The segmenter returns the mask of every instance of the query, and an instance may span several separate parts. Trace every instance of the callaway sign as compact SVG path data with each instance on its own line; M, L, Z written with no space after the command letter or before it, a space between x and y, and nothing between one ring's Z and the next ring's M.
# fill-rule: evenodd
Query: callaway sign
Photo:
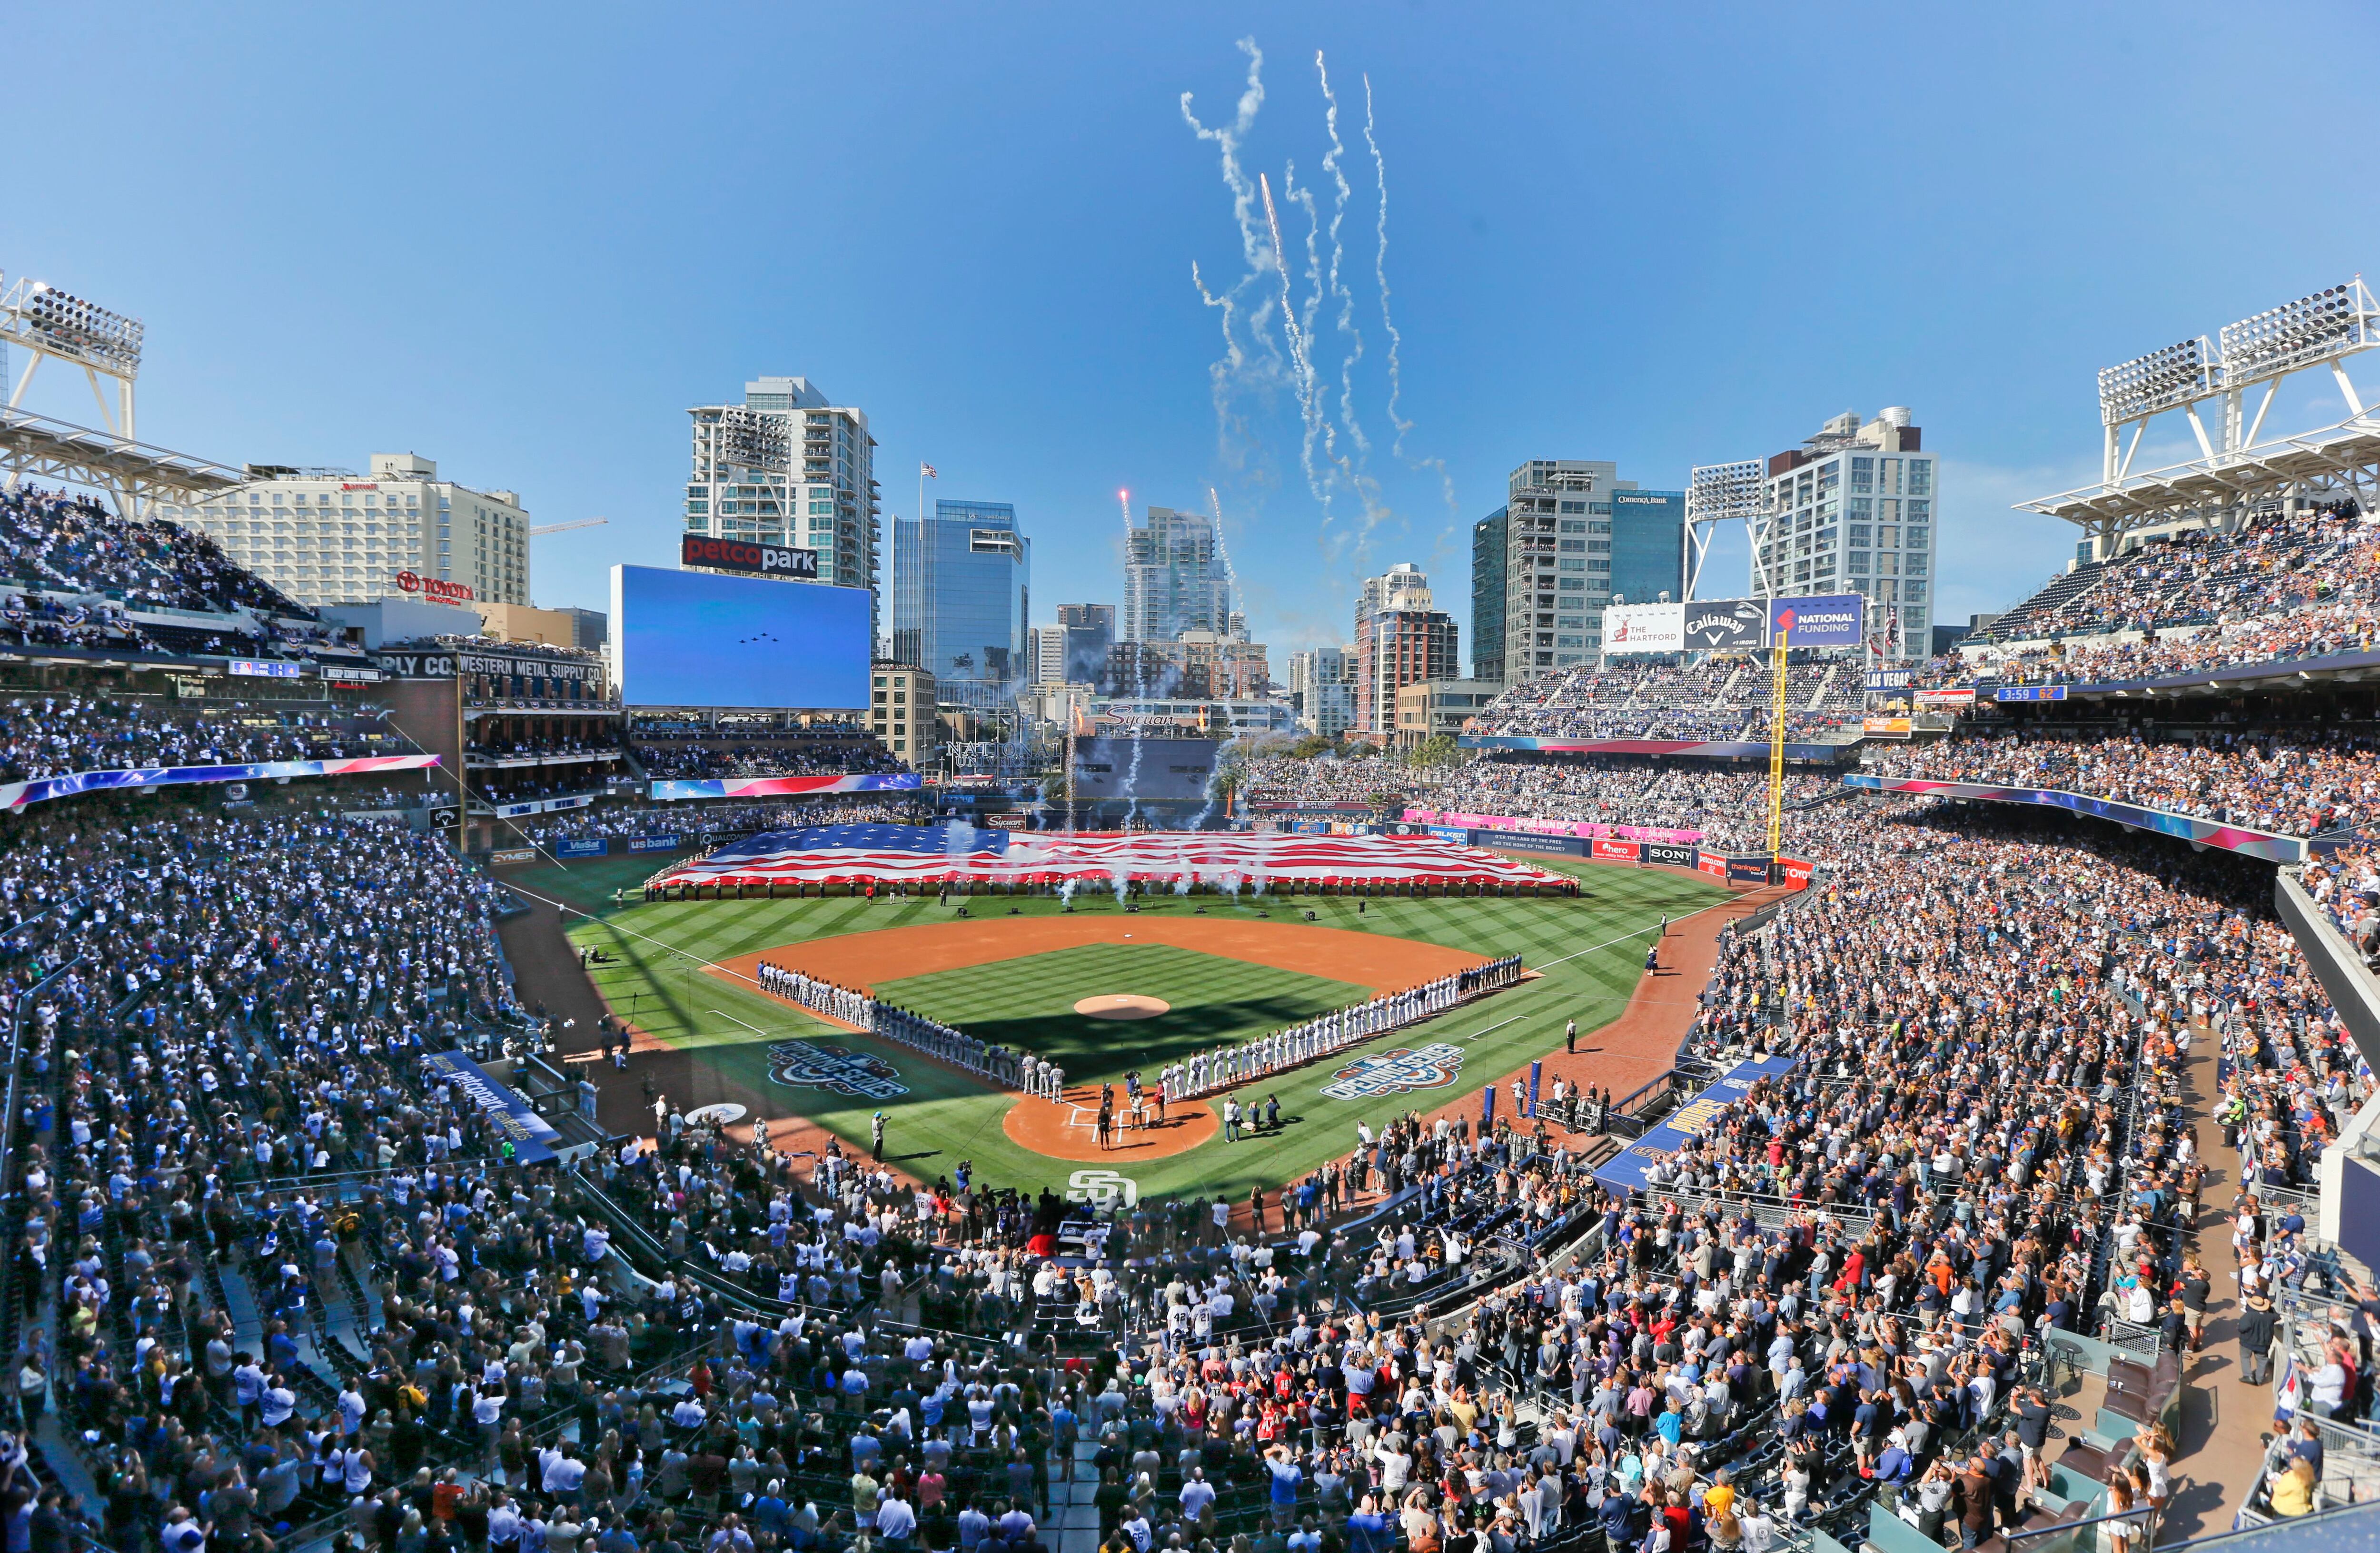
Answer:
M818 552L691 534L682 537L681 565L754 575L816 580L818 574Z
M1698 649L1759 649L1765 642L1765 613L1760 601L1753 599L1689 601L1684 605L1683 634L1687 646Z

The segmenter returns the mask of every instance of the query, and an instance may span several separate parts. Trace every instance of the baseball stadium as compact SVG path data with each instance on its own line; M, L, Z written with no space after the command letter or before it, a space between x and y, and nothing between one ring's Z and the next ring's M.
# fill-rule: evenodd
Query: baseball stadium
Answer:
M5 1553L2095 1553L2372 1547L2380 1512L2380 302L2354 269L2364 204L2316 185L2289 245L2176 227L2108 188L2057 102L2171 62L2153 27L2105 56L2070 18L1999 30L1918 6L1848 30L1745 12L1665 48L1382 6L1342 46L1325 11L1193 49L1211 17L938 11L928 44L868 11L654 25L606 57L604 15L365 37L334 6L217 66L224 79L340 81L321 132L257 137L244 94L192 94L237 6L116 50L106 115L38 6L10 90L20 164L194 209L203 244L93 233L85 202L19 193L0 303L0 1464ZM2364 96L2347 7L2237 132L2191 141L2201 207L2289 208L2288 134ZM482 240L312 245L225 210L308 211L361 166L375 199ZM1990 224L2072 180L2120 241L1995 242ZM427 61L502 77L467 115L361 111L382 71L418 105ZM2108 137L2183 143L2200 95L2104 92ZM1573 118L1617 170L1609 199L1542 195ZM187 300L170 330L15 267ZM489 478L356 438L451 427ZM1892 236L1850 262L1832 164ZM1669 242L1660 217L1706 205L1759 241ZM1478 283L1389 291L1408 243ZM1133 256L1196 238L1160 291L1119 288ZM1430 145L1392 251L1387 163ZM2095 469L2082 483L2002 509L2022 469ZM1536 446L1527 426L1589 427L1619 446ZM182 382L134 417L144 362ZM325 376L334 328L373 352Z
M1671 868L1512 864L1483 855L1487 870L1536 876L1544 893L1524 897L1335 892L1145 891L1139 883L1059 893L662 900L603 910L570 929L608 1015L625 1025L668 1104L686 1110L733 1107L739 1134L760 1122L809 1123L865 1151L876 1115L885 1117L886 1161L928 1183L969 1163L978 1181L1038 1187L1075 1164L1101 1167L1127 1195L1245 1197L1300 1179L1403 1111L1484 1113L1482 1088L1508 1089L1576 1023L1583 1050L1537 1080L1624 1095L1669 1067L1693 1012L1694 997L1641 1000L1621 1046L1600 1034L1630 1012L1653 943L1709 945L1732 898L1724 887ZM1127 1086L1154 1090L1195 1053L1241 1043L1509 956L1524 967L1517 982L1330 1053L1190 1098L1178 1093L1134 1119ZM1054 1096L1028 1095L767 990L760 966L790 968L1055 1064L1064 1080ZM1222 1136L1227 1097L1252 1117L1236 1140ZM1103 1092L1117 1118L1106 1141L1096 1127Z

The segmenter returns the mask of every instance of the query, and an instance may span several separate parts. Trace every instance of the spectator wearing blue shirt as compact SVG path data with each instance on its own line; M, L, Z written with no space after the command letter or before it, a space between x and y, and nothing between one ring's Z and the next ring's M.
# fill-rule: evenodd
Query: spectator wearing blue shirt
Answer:
M1351 1553L1389 1553L1395 1540L1387 1517L1382 1514L1377 1495L1366 1494L1362 1498L1355 1513L1349 1518L1347 1525Z

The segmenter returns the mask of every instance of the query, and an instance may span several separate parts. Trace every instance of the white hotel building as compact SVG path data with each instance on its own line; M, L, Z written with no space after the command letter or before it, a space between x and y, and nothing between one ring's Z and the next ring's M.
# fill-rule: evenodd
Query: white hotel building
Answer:
M424 579L469 590L467 597L448 591L447 601L522 604L530 602L529 518L516 491L477 490L438 478L434 461L409 454L374 454L367 476L336 469L249 466L249 482L199 504L158 507L159 515L200 528L214 538L231 559L263 576L300 603L314 607L446 591L424 587Z

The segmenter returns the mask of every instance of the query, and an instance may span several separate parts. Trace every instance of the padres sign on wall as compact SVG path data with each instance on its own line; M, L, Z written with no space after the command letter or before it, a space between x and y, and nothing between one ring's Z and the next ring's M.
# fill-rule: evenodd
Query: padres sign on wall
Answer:
M909 1093L895 1066L882 1060L833 1044L795 1040L775 1043L769 1048L771 1082L789 1086L820 1087L841 1095L876 1099L895 1098Z
M1403 1049L1366 1056L1338 1069L1320 1091L1327 1098L1338 1099L1369 1098L1420 1089L1448 1086L1455 1080L1463 1057L1460 1048L1441 1041L1415 1049Z

